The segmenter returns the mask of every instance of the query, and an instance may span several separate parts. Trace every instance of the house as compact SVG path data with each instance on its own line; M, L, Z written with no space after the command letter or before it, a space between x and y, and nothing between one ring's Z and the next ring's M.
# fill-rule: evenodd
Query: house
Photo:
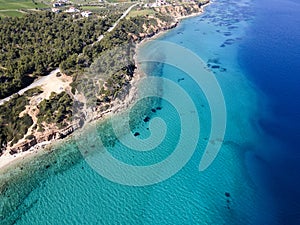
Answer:
M166 0L156 0L156 5L159 6L166 5L166 3L167 5Z
M166 0L156 0L156 2L154 3L147 4L143 7L159 7L164 5L168 5L167 4Z
M56 3L58 2L54 3L53 2L53 6L54 8L62 6L61 5L61 3Z
M57 8L53 8L50 10L54 13L58 13L62 11L61 10Z
M81 11L79 10L72 6L73 7L68 8L70 9L65 10L65 12L70 13L76 13Z
M81 13L82 17L88 17L92 15L92 12L88 11L85 11Z
M53 7L55 8L65 6L65 2L61 1L56 1L58 2L53 3Z

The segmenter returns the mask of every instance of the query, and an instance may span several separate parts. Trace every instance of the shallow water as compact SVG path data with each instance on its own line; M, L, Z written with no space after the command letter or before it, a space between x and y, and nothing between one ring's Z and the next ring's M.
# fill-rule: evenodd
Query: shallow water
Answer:
M131 133L126 133L118 140L112 130L100 126L94 127L81 134L80 138L71 140L35 165L36 170L35 174L25 168L21 179L16 178L1 197L3 200L18 203L18 209L12 213L2 212L3 223L30 224L66 224L282 224L280 203L270 191L270 181L265 177L269 175L268 152L260 149L270 149L277 144L267 133L260 123L261 119L269 115L270 97L256 86L255 80L249 81L251 73L242 61L247 55L247 35L251 30L257 16L254 12L256 2L246 1L223 1L219 0L207 7L203 15L185 20L176 28L158 39L177 44L192 51L205 63L198 71L209 69L218 81L224 95L227 112L227 120L225 137L218 156L206 170L199 172L199 162L208 143L212 121L210 105L203 92L186 72L175 66L163 64L156 70L147 71L149 75L170 80L187 92L196 108L198 119L200 126L200 132L195 151L184 167L168 179L148 186L133 186L123 185L103 177L89 166L79 153L87 151L99 157L106 150L113 156L129 165L144 166L154 164L168 158L179 142L181 127L180 118L184 117L175 106L162 98L173 92L166 83L158 84L163 91L161 96L162 100L156 99L151 105L140 103L130 116L140 123L131 127ZM149 151L139 152L128 149L121 141L131 140L133 134L138 133L137 138L147 138L154 134L157 141L160 137L162 125L153 121L158 118L163 119L167 128L164 138L160 145ZM193 113L186 102L180 101L185 113L192 118ZM135 181L133 174L127 173L122 177ZM177 55L180 61L187 60L186 55ZM190 137L194 135L195 129L189 129ZM192 146L187 141L186 150ZM139 57L143 59L143 48ZM143 121L149 115L150 121ZM241 51L245 52L241 60ZM97 145L100 140L103 147ZM24 201L17 202L24 197ZM40 164L43 169L38 169ZM294 210L294 214L300 211Z

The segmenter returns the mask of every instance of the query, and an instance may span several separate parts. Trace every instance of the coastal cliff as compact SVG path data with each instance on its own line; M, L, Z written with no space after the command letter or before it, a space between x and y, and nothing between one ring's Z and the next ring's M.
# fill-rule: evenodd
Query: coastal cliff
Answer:
M115 113L127 107L134 99L134 83L138 77L136 73L136 63L134 59L136 48L136 44L159 33L176 27L180 18L197 14L203 12L202 6L210 1L204 1L202 2L192 2L188 4L172 5L167 5L153 8L154 14L144 15L122 20L118 25L115 30L108 35L101 42L94 45L85 52L91 51L93 55L97 55L93 51L100 48L105 52L102 48L108 48L115 45L112 41L112 37L116 39L118 43L123 42L128 42L130 46L129 52L124 52L118 49L120 56L125 57L120 54L126 54L128 58L124 57L131 63L124 64L124 66L114 70L110 67L107 69L106 74L114 71L109 77L100 82L102 86L99 86L99 79L90 87L80 75L72 75L72 82L68 81L64 88L57 93L53 93L45 99L34 105L27 105L25 110L32 119L32 124L24 136L15 143L9 142L6 146L2 146L2 150L0 155L7 152L12 155L27 151L33 147L37 150L52 141L64 138L68 136L78 129L82 127L84 123L99 119L110 113ZM64 104L63 110L60 107L49 110L49 106L52 104L51 100L55 99L57 106ZM39 99L42 94L35 96L29 96L28 101L30 103ZM97 65L97 58L92 58L93 63L90 67L102 67L103 64ZM93 90L100 90L90 99L91 93L86 93L86 89ZM74 109L85 112L79 115L75 115ZM67 100L60 102L61 95ZM109 65L116 63L108 60ZM62 74L65 79L70 75ZM143 10L140 6L136 11ZM133 24L136 26L134 30L132 28ZM56 77L61 76L57 72ZM83 54L82 58L87 59Z
M6 150L8 150L10 154L14 154L27 151L28 150L34 146L38 145L36 144L42 144L36 148L38 149L38 148L43 146L43 143L48 143L48 142L64 138L71 134L76 130L80 128L81 128L82 124L81 124L80 120L78 121L67 126L67 127L60 130L54 129L47 131L48 132L37 133L34 135L32 135L32 138L28 140L28 139L19 142L11 147Z
M192 1L187 3L177 4L168 5L154 8L156 12L160 12L159 13L172 16L174 18L178 19L186 17L195 15L203 12L203 6L207 5L209 2L209 0L205 0L203 1L198 2L196 1Z

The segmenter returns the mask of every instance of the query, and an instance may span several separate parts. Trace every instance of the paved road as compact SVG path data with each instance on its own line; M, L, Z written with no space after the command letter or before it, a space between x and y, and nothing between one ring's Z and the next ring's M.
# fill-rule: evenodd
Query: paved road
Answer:
M137 5L139 4L137 3L133 5L128 8L122 15L113 25L113 26L108 29L107 32L110 32L114 30L115 28L123 18L125 18L133 8ZM97 40L97 42L101 41L104 37L104 35L100 35Z

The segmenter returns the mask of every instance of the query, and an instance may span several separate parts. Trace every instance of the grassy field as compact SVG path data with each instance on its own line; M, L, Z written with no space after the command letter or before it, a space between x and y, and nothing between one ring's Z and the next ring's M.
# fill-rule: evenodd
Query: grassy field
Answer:
M146 9L142 10L133 10L129 13L128 17L142 16L147 15L154 15L155 13L156 12L152 9Z
M13 11L0 11L0 17L21 17L25 14L20 12L19 12L15 10Z
M98 11L105 8L106 7L98 6L82 6L81 9L84 10L94 11Z
M44 8L45 8L49 7L50 6L43 3L40 3L43 1L35 0L35 4L32 0L0 0L0 10L10 10L27 9ZM50 0L46 0L42 2L50 3Z
M97 4L100 2L97 0L73 0L71 1L75 4L93 4L93 3ZM105 0L105 2L112 3L117 3L132 2L136 2L136 0L130 1L132 0Z
M0 0L0 17L21 17L25 14L21 12L18 10L25 9L33 9L48 8L52 7L53 0ZM98 4L100 2L97 0L73 0L72 2L75 4L89 4L94 3ZM98 6L95 7L91 6L86 6L82 8L84 9L82 10L90 10L94 12L97 12L103 10L103 8ZM118 3L125 2L131 2L128 0L108 0L108 2L120 2Z
M130 2L134 2L136 1L124 0L107 0L107 2L114 3L119 3Z

